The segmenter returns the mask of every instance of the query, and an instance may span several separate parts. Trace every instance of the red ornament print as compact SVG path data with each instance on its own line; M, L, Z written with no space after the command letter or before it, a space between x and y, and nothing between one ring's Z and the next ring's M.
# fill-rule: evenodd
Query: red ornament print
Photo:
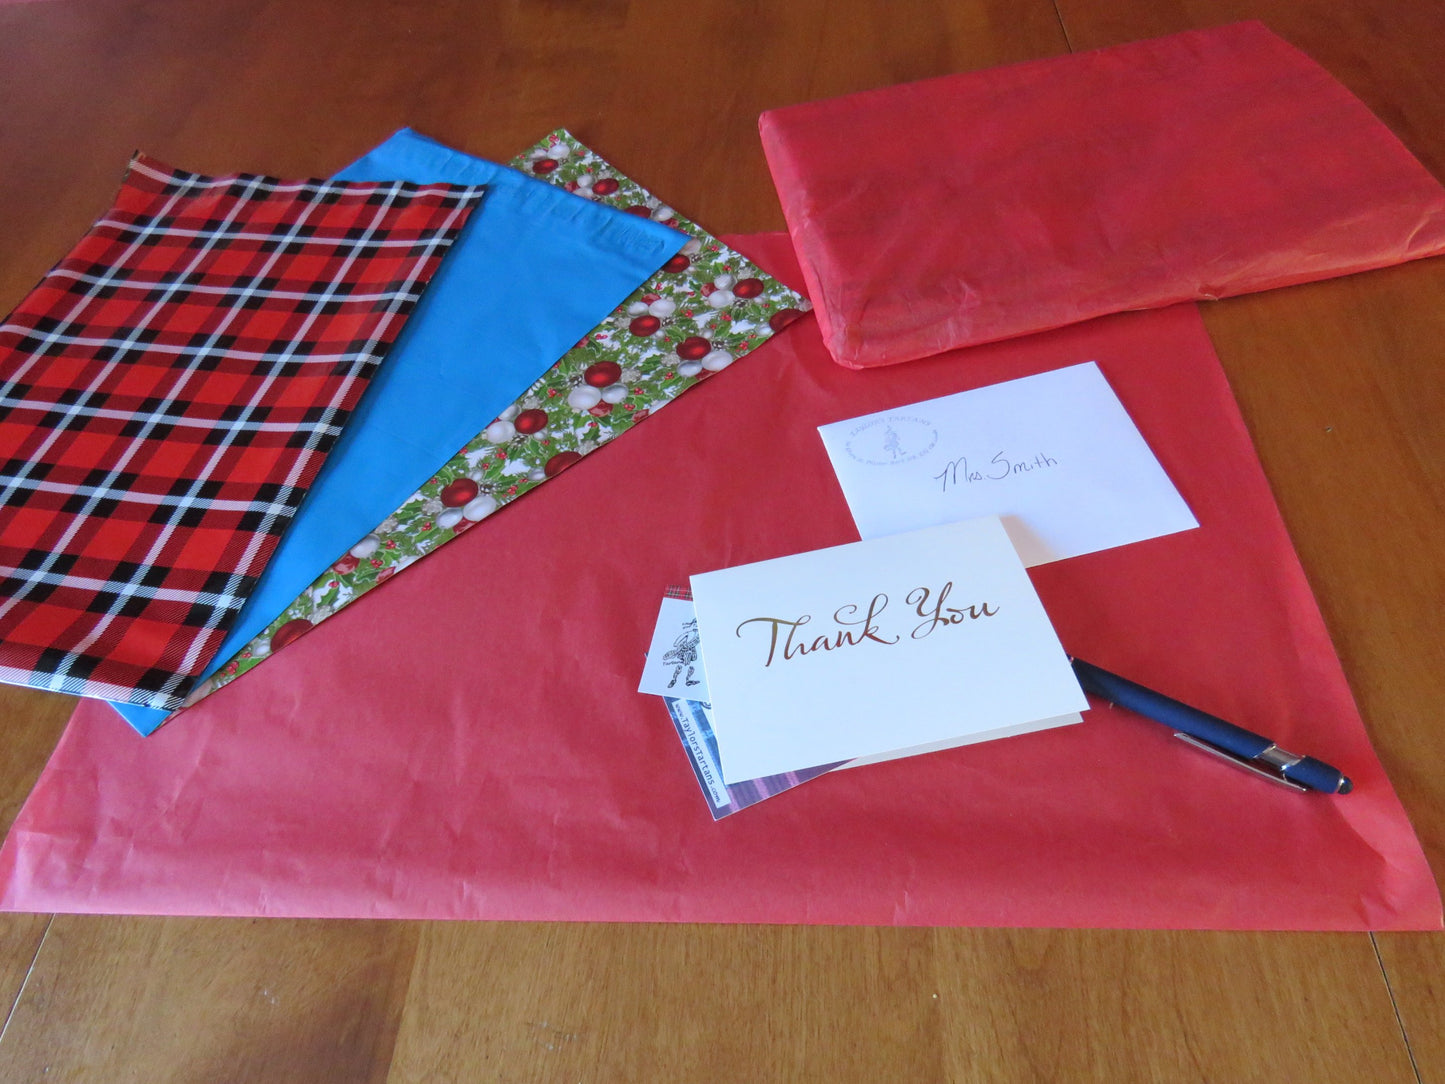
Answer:
M799 310L792 308L784 308L773 314L769 320L769 326L774 332L778 332L801 317L803 313Z
M478 494L479 490L478 482L466 477L456 479L443 488L440 494L440 500L444 506L454 508L464 506Z
M575 451L563 451L552 456L544 466L545 477L551 478L572 465L582 458L581 454Z
M622 368L618 363L611 361L599 361L587 367L584 374L584 380L588 385L599 388L606 387L619 381L622 373Z
M513 422L514 427L518 433L527 434L535 433L546 427L548 420L548 416L544 410L533 408L520 412Z
M306 619L296 618L283 624L273 635L271 639L271 648L273 652L282 648L302 635L312 627L312 622Z
M711 345L708 339L698 336L694 336L686 339L677 346L676 353L682 360L697 360L702 358L711 351Z

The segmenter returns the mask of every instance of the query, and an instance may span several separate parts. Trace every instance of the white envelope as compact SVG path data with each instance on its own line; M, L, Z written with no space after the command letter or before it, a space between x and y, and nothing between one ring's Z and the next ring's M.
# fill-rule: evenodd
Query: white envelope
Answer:
M865 539L985 515L1000 515L1025 565L1031 566L1193 528L1199 525L1094 362L1089 362L823 426L819 430L861 536Z
M988 517L692 576L691 581L723 775L729 783L841 761L1024 731L1076 720L1087 703L1025 570L998 518Z

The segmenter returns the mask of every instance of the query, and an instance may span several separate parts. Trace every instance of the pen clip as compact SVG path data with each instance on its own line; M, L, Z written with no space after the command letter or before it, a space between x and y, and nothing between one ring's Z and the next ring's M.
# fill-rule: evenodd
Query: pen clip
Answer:
M1176 731L1173 736L1200 750L1218 757L1233 766L1249 772L1276 784L1302 793L1308 789L1304 786L1288 779L1281 774L1266 769L1251 761L1245 759L1195 737Z

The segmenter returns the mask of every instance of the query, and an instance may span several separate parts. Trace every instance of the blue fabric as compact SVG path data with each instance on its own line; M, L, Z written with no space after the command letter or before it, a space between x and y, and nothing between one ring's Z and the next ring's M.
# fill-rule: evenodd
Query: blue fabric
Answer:
M511 169L463 154L405 128L336 176L344 180L402 180L486 185L487 193L443 263L345 429L253 593L204 676L209 676L275 619L322 572L410 497L426 480L680 248L687 237L668 227L593 203ZM120 714L141 734L152 733L168 716L163 711L115 703Z

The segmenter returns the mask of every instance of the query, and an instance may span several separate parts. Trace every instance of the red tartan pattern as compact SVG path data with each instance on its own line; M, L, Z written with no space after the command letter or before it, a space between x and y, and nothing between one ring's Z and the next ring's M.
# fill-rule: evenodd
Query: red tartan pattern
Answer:
M483 193L482 188L390 182L282 181L246 173L212 178L175 170L138 154L113 206L0 326L0 681L173 709L216 651L373 373Z

